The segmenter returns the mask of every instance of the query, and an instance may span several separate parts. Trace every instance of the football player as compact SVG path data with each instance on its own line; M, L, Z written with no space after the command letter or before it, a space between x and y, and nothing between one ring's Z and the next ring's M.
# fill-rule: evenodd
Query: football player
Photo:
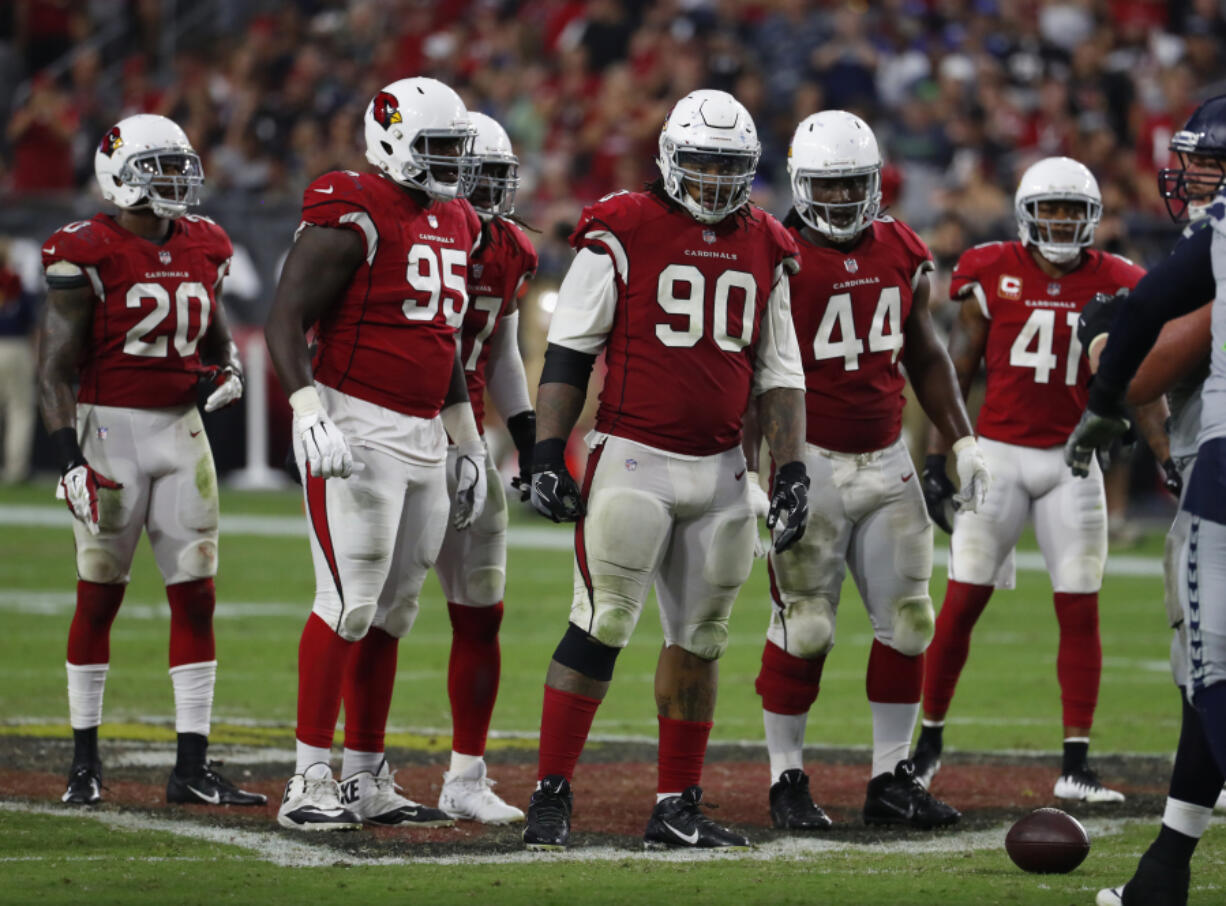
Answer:
M1118 301L1084 414L1065 447L1065 457L1076 474L1085 474L1097 449L1106 447L1128 427L1123 401L1136 402L1177 380L1172 393L1172 450L1184 481L1181 508L1168 537L1166 570L1168 616L1177 630L1172 645L1172 669L1181 690L1181 730L1161 827L1127 884L1098 891L1097 906L1182 906L1188 902L1191 857L1212 816L1226 773L1226 589L1221 566L1226 545L1221 486L1226 413L1220 401L1226 381L1222 300L1217 289L1226 278L1226 197L1226 95L1205 101L1169 143L1181 166L1160 171L1159 187L1174 220L1193 219L1169 257L1156 266L1126 297ZM1101 332L1087 323L1087 338ZM1196 388L1203 378L1203 396ZM1203 309L1210 302L1208 320Z
M49 238L42 249L48 287L38 367L40 408L62 469L57 494L73 512L77 572L77 603L68 638L67 673L74 756L64 803L93 805L101 799L101 766L96 741L109 662L109 633L129 580L134 551L144 528L165 583L171 615L169 661L175 704L178 750L165 795L171 803L261 805L267 797L238 789L213 769L206 756L217 665L213 627L219 510L213 457L196 404L198 384L211 387L204 409L210 412L239 400L243 389L242 371L219 298L233 250L225 231L207 217L187 213L198 201L204 178L200 161L183 131L165 116L139 115L123 119L106 133L95 153L95 174L103 196L120 211L68 224Z
M754 124L744 107L725 92L701 89L676 102L659 136L660 179L643 192L617 192L586 208L570 240L578 252L560 290L538 395L538 437L533 462L531 497L534 507L556 521L576 521L574 591L569 624L547 670L536 790L531 799L523 839L530 849L564 849L569 839L573 773L621 649L627 644L654 583L665 640L654 680L659 729L657 801L643 836L648 847L746 847L747 838L715 823L701 812L701 775L716 699L717 664L728 643L727 621L738 590L751 571L756 523L740 444L742 416L756 397L764 435L778 464L767 523L776 529L775 547L784 551L802 536L808 512L804 440L803 374L789 310L787 269L794 266L796 243L775 219L747 202L761 150ZM581 490L567 470L562 454L582 406L593 362L602 350L608 366Z
M1020 240L979 245L962 254L951 279L951 297L962 305L948 345L965 395L984 360L987 390L976 426L994 481L986 503L977 513L957 511L952 524L949 581L925 668L922 728L914 758L921 781L927 786L939 767L945 717L968 654L971 631L997 586L1013 587L1013 549L1030 512L1053 585L1055 610L1060 629L1057 668L1063 703L1063 763L1053 794L1059 798L1103 803L1124 801L1122 794L1103 785L1088 763L1089 736L1102 672L1097 600L1107 551L1107 518L1102 472L1094 461L1084 477L1075 477L1063 466L1061 450L1084 404L1089 373L1075 330L1079 313L1096 294L1133 288L1144 272L1126 259L1091 248L1102 207L1098 185L1087 167L1067 157L1041 159L1024 172L1014 198ZM948 529L948 501L953 489L945 475L944 446L934 437L922 476L930 513Z
M450 816L498 825L523 820L523 812L493 793L483 757L500 678L499 628L502 620L506 573L507 501L496 466L487 462L488 496L484 510L468 529L461 531L449 524L435 568L447 600L453 635L447 682L454 730L451 757L438 806ZM469 115L476 132L474 151L479 167L470 201L482 220L482 243L470 262L468 278L469 307L461 328L461 356L478 431L482 431L486 390L506 424L519 453L520 472L516 484L528 488L536 423L518 344L518 299L537 268L537 254L523 230L513 221L519 164L505 130L493 118L474 112ZM454 467L458 451L454 444L448 448L449 491L455 492Z
M400 795L383 750L400 640L411 630L421 586L440 549L448 520L463 531L481 514L487 486L484 446L476 426L455 337L466 313L469 257L480 236L481 222L463 197L471 191L476 163L472 155L474 132L463 103L453 89L431 78L398 80L374 96L363 115L367 158L378 172L334 171L317 178L304 192L302 224L286 260L266 329L270 355L293 409L295 453L304 488L316 582L314 606L300 641L296 771L287 784L278 822L300 830L344 830L366 823L414 827L451 825L450 816ZM341 701L346 713L341 785L334 781L328 758ZM455 445L453 494L448 493L448 436ZM313 325L318 345L312 363L303 331Z
M788 160L794 206L785 222L800 249L800 272L790 278L793 317L806 377L806 466L814 485L809 529L792 549L768 555L773 608L757 681L771 763L770 813L776 827L801 830L827 829L832 822L813 801L801 758L807 714L817 698L824 661L833 645L836 614L846 568L850 567L874 628L865 681L873 720L872 770L863 812L865 822L928 828L951 825L961 817L955 809L934 799L916 780L908 752L919 710L924 652L932 636L934 618L928 587L932 565L932 529L911 458L901 438L904 368L926 413L954 445L962 487L958 500L972 512L987 493L988 477L947 353L935 335L928 308L932 254L910 227L880 212L882 160L874 133L861 118L843 110L826 110L805 118L793 133ZM756 468L760 438L751 429L745 438L748 463ZM751 472L751 488L764 496Z

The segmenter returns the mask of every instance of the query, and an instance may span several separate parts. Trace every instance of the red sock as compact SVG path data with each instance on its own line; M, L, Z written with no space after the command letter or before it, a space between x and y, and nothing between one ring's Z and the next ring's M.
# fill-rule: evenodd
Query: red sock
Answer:
M79 580L77 586L77 599L75 612L70 626L67 648L67 660L69 664L81 665L109 663L109 632L122 601L126 588L124 584L101 584Z
M1098 593L1057 593L1053 596L1060 629L1057 669L1063 706L1063 722L1066 727L1091 727L1097 701L1102 667L1102 654L1098 614Z
M927 664L923 680L923 711L925 715L938 720L943 719L948 709L962 670L967 660L972 630L994 590L992 586L972 585L951 580L948 584L943 604L935 624L935 636L926 653Z
M871 647L866 673L866 691L869 702L903 704L914 704L920 701L924 675L924 655L905 655L874 638Z
M659 728L658 763L658 794L678 794L700 782L709 736L713 723L709 721L687 721L658 716Z
M207 578L167 586L166 591L171 614L169 653L169 664L171 668L185 664L208 662L216 659L215 642L213 627L213 614L215 607L215 590L213 578Z
M378 628L372 627L362 639L355 643L344 675L343 696L345 711L344 746L348 749L365 752L383 752L385 732L394 687L399 640Z
M538 781L550 775L560 774L570 781L587 738L600 700L573 693L557 690L546 684L545 689L541 723L538 768Z
M764 710L779 714L807 714L818 695L826 654L809 661L789 654L769 640L764 645L760 672L755 683L756 690L761 697Z
M499 687L500 671L500 651L498 634L504 610L502 601L491 607L471 607L449 602L448 607L453 632L448 674L448 690L453 722L453 751L478 757L484 753L489 726Z
M298 670L297 739L309 745L324 748L331 747L341 702L342 683L354 644L341 638L316 614L312 612L303 630L299 648Z

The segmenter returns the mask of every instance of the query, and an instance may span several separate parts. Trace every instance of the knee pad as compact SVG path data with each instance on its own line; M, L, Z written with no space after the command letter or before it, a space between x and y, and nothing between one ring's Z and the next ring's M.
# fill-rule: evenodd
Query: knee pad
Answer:
M621 649L605 645L590 636L579 627L570 623L552 658L559 663L591 679L606 682L611 680L616 659Z
M700 658L707 660L718 660L727 648L729 635L727 627L728 617L724 616L701 621L688 627L683 638L678 639L674 642L684 650Z
M901 654L912 657L922 654L931 642L935 632L935 620L933 607L929 595L900 598L892 604L892 640L887 644Z
M77 557L77 567L80 579L92 583L104 585L127 583L126 568L111 551L100 547L86 547L78 550Z
M335 628L336 634L346 641L353 642L360 640L367 634L374 620L376 609L374 602L357 606L350 605L346 606ZM319 614L327 623L329 617L325 614Z
M216 575L218 560L218 549L216 539L209 538L187 544L180 552L177 561L179 572L190 579L198 579L211 578Z
M795 597L787 606L782 615L786 644L785 651L789 654L806 660L816 658L830 651L834 643L835 617L835 603L825 596Z
M1081 594L1097 592L1101 589L1104 563L1100 557L1091 554L1069 557L1060 563L1057 582L1053 584L1063 592Z
M491 606L502 600L505 592L505 572L500 566L487 566L474 568L465 575L465 591L468 600L479 606Z
M411 630L419 611L419 600L415 597L400 599L393 603L382 617L380 628L389 635L398 639L405 637Z
M711 546L703 567L704 578L713 586L738 590L749 577L753 563L753 553L757 521L752 516L738 515L729 518L718 525L712 535Z

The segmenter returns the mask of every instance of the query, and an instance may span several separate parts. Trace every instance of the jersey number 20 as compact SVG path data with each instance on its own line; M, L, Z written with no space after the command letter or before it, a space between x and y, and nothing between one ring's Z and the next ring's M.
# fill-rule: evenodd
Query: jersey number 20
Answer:
M151 299L155 307L129 329L125 337L124 350L126 354L145 357L164 358L169 354L169 326L161 330L171 316L171 300L169 291L162 284L141 282L131 285L126 296L126 308L143 308L143 301ZM174 296L174 347L181 359L192 356L209 325L212 302L204 285L198 282L183 282L177 286ZM198 328L192 337L188 337L192 306L198 307Z

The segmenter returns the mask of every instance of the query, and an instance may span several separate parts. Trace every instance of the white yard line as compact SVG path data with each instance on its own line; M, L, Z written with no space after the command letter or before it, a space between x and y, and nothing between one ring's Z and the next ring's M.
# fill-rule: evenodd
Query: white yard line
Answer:
M95 821L117 830L163 832L200 841L238 847L251 853L255 858L288 868L334 866L339 860L353 866L420 864L452 865L495 864L531 864L546 865L558 862L608 862L634 859L650 862L694 862L727 859L766 861L808 859L816 854L848 851L886 855L941 854L1000 848L1008 828L1006 824L987 830L921 836L883 843L867 844L808 837L794 837L768 842L746 852L652 852L607 846L574 848L564 853L539 854L526 852L403 856L362 856L324 845L312 845L303 836L292 837L285 833L210 826L189 818L163 819L144 813L66 810L62 807L0 800L0 811ZM1152 818L1132 819L1091 819L1083 822L1092 839L1120 833L1128 823L1153 824Z

